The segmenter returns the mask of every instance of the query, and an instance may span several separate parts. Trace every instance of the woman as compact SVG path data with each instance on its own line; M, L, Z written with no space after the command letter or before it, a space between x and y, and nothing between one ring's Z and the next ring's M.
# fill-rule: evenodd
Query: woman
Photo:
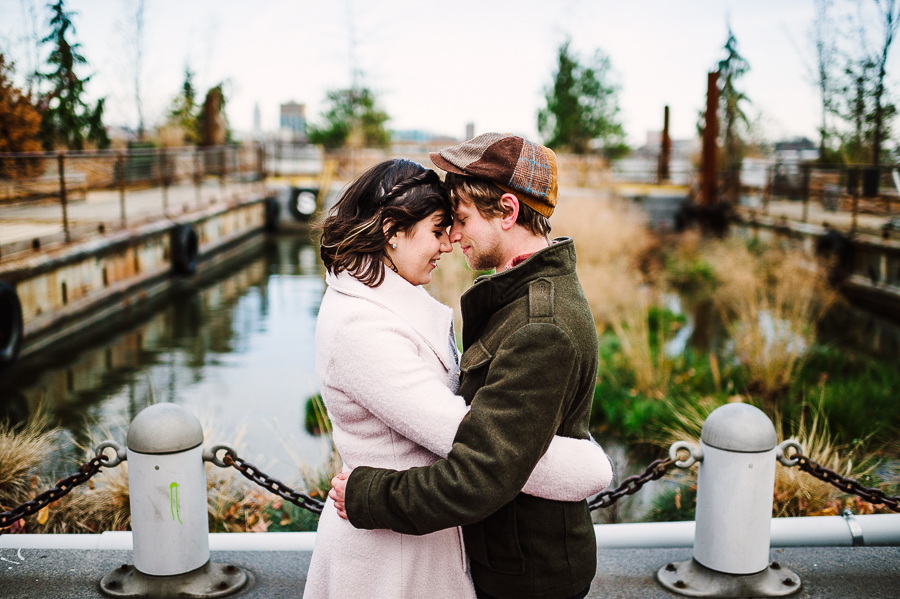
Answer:
M452 221L450 201L436 173L408 160L396 159L376 165L351 184L325 221L321 247L328 286L319 311L316 334L316 365L321 393L333 424L333 439L347 470L362 465L402 470L431 464L449 453L458 426L468 409L463 399L453 394L458 387L459 363L450 308L431 297L421 286L429 282L442 254L452 251L447 230ZM461 531L458 527L422 536L403 535L386 530L359 530L338 516L330 498L321 516L304 598L346 597L454 599L475 597L467 566ZM604 451L590 441L556 437L523 489L526 493L560 501L579 501L602 490L611 481L611 468Z

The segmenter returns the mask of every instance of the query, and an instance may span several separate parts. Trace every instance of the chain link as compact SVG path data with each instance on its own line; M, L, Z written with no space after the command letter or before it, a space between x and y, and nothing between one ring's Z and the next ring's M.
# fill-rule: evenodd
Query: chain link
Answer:
M619 499L625 496L635 494L648 482L662 478L676 464L674 459L659 459L650 464L643 474L627 477L617 488L604 491L591 500L588 505L589 510L600 509L610 507Z
M324 506L323 502L312 498L289 487L280 481L271 477L260 471L257 467L234 454L230 449L226 449L226 453L222 461L227 466L233 467L248 479L279 497L315 514L321 514Z
M58 481L56 486L38 495L32 499L11 510L0 513L0 530L7 528L23 518L33 515L51 503L60 499L78 486L84 483L97 474L109 459L108 455L98 454L80 467L77 472Z
M845 492L859 496L869 503L876 505L882 504L892 511L900 513L900 496L890 496L880 489L864 486L854 479L841 476L835 471L821 465L804 455L798 453L790 457L797 460L797 467L801 470L820 480L824 481Z

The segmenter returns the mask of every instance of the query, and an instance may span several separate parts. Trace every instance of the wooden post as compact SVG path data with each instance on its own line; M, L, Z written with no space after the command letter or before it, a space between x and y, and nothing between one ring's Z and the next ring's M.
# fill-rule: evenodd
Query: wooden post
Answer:
M660 185L668 181L670 177L670 166L671 140L669 134L669 121L670 113L669 106L665 106L664 111L664 125L661 140L661 145L658 166L657 180Z
M857 228L858 203L860 194L858 190L856 190L853 195L852 206L852 214L851 233L856 233Z
M125 168L126 164L125 155L125 151L120 151L117 158L118 166L118 185L119 189L120 211L121 225L123 229L127 226L126 216L125 193L125 185L126 181L125 176Z
M702 152L703 162L702 178L703 186L701 197L701 204L705 206L712 206L717 200L717 157L718 117L717 113L718 105L718 72L709 72L708 77L708 89Z
M71 241L67 214L67 198L65 178L65 153L61 151L57 154L60 189L60 198L62 210L62 220L65 242L68 243Z

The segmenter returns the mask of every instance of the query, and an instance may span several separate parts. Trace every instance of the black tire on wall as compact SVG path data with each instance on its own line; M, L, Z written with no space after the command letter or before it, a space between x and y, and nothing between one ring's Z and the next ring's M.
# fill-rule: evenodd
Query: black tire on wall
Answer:
M281 208L276 195L265 199L265 229L268 231L278 231L280 224L280 216Z
M186 275L191 275L195 273L197 269L199 251L199 242L198 237L192 226L188 224L175 225L171 232L170 254L172 267L176 273Z
M309 221L315 213L317 209L317 198L319 193L319 189L307 188L293 188L292 186L288 202L288 206L291 213L295 220L302 222Z
M14 287L4 281L0 281L0 371L14 363L18 357L24 334L24 325L23 321L21 303Z
M855 257L854 247L849 239L837 231L831 230L820 236L816 243L816 255L830 262L830 278L833 283L842 281L851 275L854 269Z

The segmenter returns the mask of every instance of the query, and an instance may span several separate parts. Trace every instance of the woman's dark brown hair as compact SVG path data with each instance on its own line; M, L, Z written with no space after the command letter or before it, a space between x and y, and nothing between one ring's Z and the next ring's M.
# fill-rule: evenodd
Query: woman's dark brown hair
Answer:
M345 270L369 287L378 287L384 280L384 261L388 240L399 231L410 231L421 221L439 211L445 215L440 226L449 227L452 222L452 212L449 197L437 174L417 163L406 159L391 159L369 169L349 185L324 222L320 250L320 255L327 270L335 275ZM388 226L386 233L383 226L386 222Z

